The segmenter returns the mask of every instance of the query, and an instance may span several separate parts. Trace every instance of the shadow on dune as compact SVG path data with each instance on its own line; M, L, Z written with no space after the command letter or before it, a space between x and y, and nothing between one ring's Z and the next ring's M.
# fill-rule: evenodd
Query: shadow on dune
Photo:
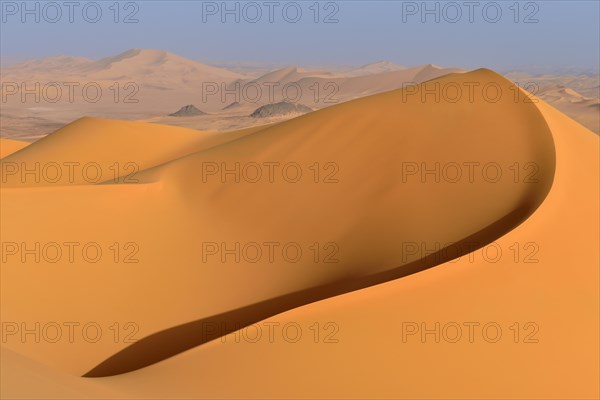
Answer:
M549 192L551 184L545 190L532 192L519 208L487 227L452 245L452 252L445 248L418 260L384 272L369 276L342 281L289 294L227 312L180 325L155 333L140 340L110 357L85 374L84 377L105 377L130 372L153 364L275 315L297 307L413 274L462 256L487 245L516 227L525 220L537 209Z
M530 145L535 149L544 153L535 160L541 160L548 175L533 189L525 192L511 212L485 227L448 247L417 260L385 271L362 277L348 279L295 292L187 323L160 331L145 337L108 358L86 373L83 377L105 377L130 372L153 364L278 314L307 304L408 276L465 255L483 247L509 232L528 218L542 203L550 191L553 181L556 164L556 155L551 131L540 111L532 105L531 109L538 115L532 121L540 121L534 128L538 137L547 134L548 142L540 141L542 148ZM503 79L485 70L478 70L478 74L484 77L489 75L490 79ZM523 120L519 120L517 124L524 124Z

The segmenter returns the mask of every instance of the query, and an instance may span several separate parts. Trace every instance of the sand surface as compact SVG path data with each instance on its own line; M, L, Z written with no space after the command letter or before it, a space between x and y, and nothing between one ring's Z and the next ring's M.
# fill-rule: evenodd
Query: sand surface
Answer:
M12 173L1 187L2 241L49 249L28 255L16 248L3 248L1 291L3 329L49 325L37 344L33 335L10 334L2 344L2 397L13 398L163 398L598 398L598 313L599 174L598 136L542 101L528 102L505 96L495 103L480 97L438 102L419 96L427 83L411 95L400 89L351 101L277 124L222 134L158 125L88 118L79 120L19 151L18 144L2 141L2 167L96 162L103 172L131 161L140 167L132 177L121 171L112 179L88 182L88 176L52 181ZM510 81L487 69L463 74L451 74L429 82L494 84L507 93L514 89ZM437 163L444 166L462 165L463 179L454 180L449 168L437 182L435 174L420 174ZM464 165L482 166L499 165L501 179L476 167L470 180ZM257 242L264 254L256 260L254 254L227 250ZM103 330L95 343L79 330L86 323ZM73 260L64 255L55 262L55 242L63 251L75 241ZM300 258L280 250L291 243L303 251ZM51 344L54 324L63 325L63 337ZM273 262L264 253L264 243L274 243ZM64 323L79 323L70 341ZM439 322L438 334L421 335L423 327L433 331ZM94 248L104 255L94 263ZM254 341L257 326L263 335ZM463 334L455 341L457 325ZM297 342L294 328L303 334Z

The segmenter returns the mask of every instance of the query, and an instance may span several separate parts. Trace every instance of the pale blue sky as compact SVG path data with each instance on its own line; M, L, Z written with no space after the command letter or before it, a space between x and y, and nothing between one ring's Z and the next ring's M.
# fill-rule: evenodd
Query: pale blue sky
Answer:
M234 8L238 2L240 23L235 23L233 14L225 15L227 22L221 22L222 1L120 1L119 23L115 23L115 0L96 1L103 13L98 22L92 24L84 19L83 6L90 2L82 1L74 8L73 22L69 21L69 8L64 1L55 1L63 14L55 23L49 22L57 17L55 6L44 6L48 1L38 2L40 22L35 22L36 13L23 15L22 2L1 0L1 53L3 65L32 58L38 58L62 54L98 58L119 53L131 48L149 48L165 50L206 63L248 61L276 65L335 66L359 65L381 60L387 60L409 66L427 63L472 68L483 66L501 70L512 68L597 70L599 63L600 33L599 29L600 9L598 0L580 1L520 1L515 8L515 0L474 2L471 23L467 1L443 2L428 1L426 7L433 9L438 4L440 23L435 22L435 14L422 15L422 1L323 1L319 3L318 23L315 23L315 1L274 2L273 23L269 22L269 8L263 0L247 6L246 2L227 1L227 7ZM96 5L86 5L88 20L95 19ZM290 23L296 16L297 3L303 14L297 23ZM256 17L257 3L263 15L256 23L248 22ZM122 23L131 12L138 23ZM35 9L35 2L28 2L27 9ZM332 23L323 23L328 14ZM503 14L496 18L498 8Z

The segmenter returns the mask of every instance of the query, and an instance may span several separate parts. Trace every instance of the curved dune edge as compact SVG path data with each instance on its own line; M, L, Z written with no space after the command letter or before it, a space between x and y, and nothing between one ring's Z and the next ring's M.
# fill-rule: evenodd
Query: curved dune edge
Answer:
M481 130L481 121L498 121L499 105L478 104L476 109L461 104L458 109L445 105L406 104L411 114L417 114L406 129L421 132L418 142L404 140L412 136L391 136L397 120L406 116L392 113L396 91L344 104L294 120L229 143L183 157L148 171L148 175L157 185L121 185L49 188L45 187L9 189L3 192L3 205L6 209L29 210L18 218L9 215L2 228L16 240L32 234L22 226L37 218L45 229L60 222L58 233L83 232L81 227L108 223L110 240L117 231L124 239L147 221L149 209L156 226L168 227L176 220L179 232L168 232L155 243L152 228L140 243L148 245L152 262L137 268L113 270L104 265L85 267L88 272L60 267L54 270L36 271L40 283L32 282L26 271L3 268L3 304L8 304L7 319L51 315L58 310L70 316L127 319L135 309L143 320L141 337L206 316L218 316L229 310L276 299L304 289L319 288L329 282L343 292L366 286L368 282L379 283L381 278L390 279L445 261L415 258L404 263L406 272L399 271L396 243L402 239L470 240L475 234L480 246L507 232L526 218L543 200L552 183L554 160L552 139L544 120L535 107L506 103L509 112L499 123ZM408 154L423 154L429 159L455 159L457 154L446 155L448 148L431 148L430 144L447 139L437 133L440 126L457 128L452 132L476 142L498 137L494 150L507 154L511 150L508 160L537 161L544 167L538 186L506 185L435 186L425 194L421 184L404 187L406 192L380 191L395 182L395 177L356 174L356 157L374 158L368 151L379 153L381 163L393 162L399 155L380 151L402 144ZM315 227L320 227L324 238L342 238L351 250L351 263L323 272L322 266L304 265L287 273L266 268L240 272L239 266L220 266L216 276L189 263L199 256L190 252L199 239L207 238L189 227L214 226L217 241L228 231L243 232L234 227L253 227L239 239L269 238L266 233L301 232L312 241ZM266 186L254 197L257 186L212 184L198 188L189 184L198 162L230 158L234 160L264 160L284 153L284 159L314 160L314 148L307 154L298 152L296 144L303 140L312 144L316 140L340 141L343 152L334 155L349 182L341 182L339 187L307 191L305 186ZM103 360L127 347L121 344L93 348L70 345L18 349L33 358L41 359L72 371L85 368L90 359ZM293 219L296 197L309 208L319 211L321 202L335 200L339 193L344 193L344 203L324 213L301 221ZM274 197L278 209L274 219L259 220L263 211L257 213L256 205ZM25 284L46 300L43 304L30 298L20 304L10 304ZM47 212L66 200L74 220L64 220ZM344 117L359 115L366 105L385 118L384 123L367 115L348 124ZM261 311L260 319L299 305L293 298L291 303ZM488 71L478 71L463 79L503 79ZM422 214L402 207L419 204L419 200L433 201ZM472 160L473 148L452 147L465 160ZM341 216L357 215L356 211L368 212L366 220L345 221ZM434 111L446 117L443 121L419 118ZM164 274L166 264L176 266L181 277ZM450 215L444 212L454 197L460 206ZM208 304L192 295L199 292L211 297L215 304ZM236 288L236 298L220 289L224 283ZM366 122L378 124L367 138L363 135ZM330 133L351 125L353 130L332 138ZM168 254L155 253L161 248L187 250ZM73 279L86 280L85 288L72 285ZM183 246L177 243L181 236L194 236ZM360 190L347 190L356 186L353 176L360 176ZM137 296L126 293L133 285L141 290ZM323 152L317 159L326 162L331 155ZM333 214L337 224L323 224ZM246 282L256 283L251 291L244 289ZM477 157L496 157L481 151ZM143 296L144 290L150 290L155 296ZM383 239L387 237L398 241L387 244ZM421 218L410 225L411 215ZM423 218L431 218L430 224L423 224ZM340 294L333 289L327 296ZM140 314L142 307L151 314ZM112 296L104 296L108 287ZM449 232L439 227L452 227ZM147 208L138 210L142 202Z
M129 396L172 396L262 398L364 398L371 397L413 399L450 398L480 399L485 398L520 399L524 398L591 399L599 397L599 299L599 228L595 222L600 218L600 157L597 151L599 140L595 134L540 100L537 104L551 128L556 148L556 170L553 187L542 205L523 223L495 242L505 250L514 243L536 242L540 250L537 263L516 264L509 255L493 265L476 255L473 261L465 258L411 276L294 309L266 320L265 324L299 323L311 337L297 343L284 342L278 335L273 343L265 339L256 343L236 342L236 334L229 334L224 342L214 341L138 371L123 375L90 380L118 390ZM506 332L498 343L488 343L479 337L472 343L401 341L402 324L406 321L427 322L430 329L435 322L475 322L479 323L498 322ZM308 328L316 322L334 321L339 328L336 344L314 343ZM535 322L540 330L532 337L537 343L516 343L508 327L515 322Z
M145 337L104 361L83 376L88 377L100 377L120 374L148 366L182 352L224 336L234 329L220 328L207 332L205 327L210 326L243 328L269 317L303 305L407 276L424 270L451 260L456 255L444 248L437 252L394 268L389 268L382 272L358 278L344 279L335 282L288 294L219 314L170 328ZM551 153L545 161L541 158L535 161L546 163L548 178L545 185L527 195L531 198L523 202L512 211L475 233L456 241L453 246L458 245L461 249L459 257L490 243L527 219L541 203L549 191L554 172L554 150L551 138L549 149ZM162 170L172 168L179 169L192 169L195 155L191 155L149 170L142 174L142 180L155 181L165 174ZM469 82L475 77L480 78L493 76L498 79L493 72L480 70L463 79ZM259 133L267 141L277 137L278 132L271 135L268 128ZM246 137L246 142L241 142L239 147L248 146L248 141L255 139L260 142L256 135ZM541 123L536 129L545 130L549 129L545 123ZM222 154L214 159L222 160ZM237 152L229 147L228 151ZM542 116L535 107L535 112ZM419 85L422 89L426 83ZM281 128L275 125L274 130ZM176 164L184 164L183 168ZM451 75L444 78L449 80Z
M173 327L145 337L110 357L82 376L85 377L103 377L127 373L146 367L198 346L220 338L239 329L245 328L268 318L295 308L411 275L450 261L449 252L446 248L419 260L378 274L359 279L346 280L282 296L227 312ZM456 243L459 247L477 250L492 242L528 218L535 211L527 207L518 210L484 229ZM469 252L463 251L458 257L465 256Z

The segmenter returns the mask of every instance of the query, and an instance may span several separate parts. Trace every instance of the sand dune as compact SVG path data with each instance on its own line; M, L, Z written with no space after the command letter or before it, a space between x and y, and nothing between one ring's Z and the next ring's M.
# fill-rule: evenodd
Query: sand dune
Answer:
M361 398L367 397L396 398L511 398L598 398L598 262L598 244L600 237L597 224L600 162L597 151L598 139L594 134L541 101L538 106L550 128L556 147L556 171L552 188L542 205L522 224L495 242L506 252L515 244L536 243L539 247L536 263L515 262L512 254L495 262L486 261L481 253L474 253L472 261L467 257L391 282L295 309L264 321L262 325L264 338L257 343L235 341L235 335L229 335L225 343L215 341L135 373L102 379L105 385L118 388L129 395L147 395L200 393L204 396L248 397ZM443 340L436 344L431 333L426 343L420 343L420 332L403 342L403 322L425 322L431 331L437 321L442 325L454 322L463 326L462 337L456 344ZM266 331L268 324L298 323L311 338L291 344L278 337L274 343L268 343ZM502 340L496 343L486 342L478 330L473 343L469 343L468 330L463 323L498 323L503 329ZM308 326L333 320L339 328L338 343L314 343ZM521 337L514 343L513 322L519 322ZM178 382L175 391L163 390L168 382ZM232 375L236 377L236 387L226 385ZM523 331L526 322L536 324ZM302 376L302 385L297 384L297 376ZM530 342L525 342L524 335L531 335Z
M52 398L71 399L94 398L117 398L124 394L118 390L104 387L99 381L95 383L88 380L83 380L77 377L36 362L7 348L1 347L0 367L2 371L0 385L2 389L1 393L3 398L18 399L43 399Z
M560 87L567 87L589 98L600 98L600 87L598 83L598 75L593 73L587 74L580 74L576 75L572 74L547 74L537 75L521 72L509 72L504 75L513 81L517 82L522 86L530 86L536 95L543 93L544 89L551 86Z
M76 119L86 116L104 118L149 121L178 126L181 122L167 117L184 104L191 104L208 113L220 113L219 117L185 121L184 125L201 130L234 130L253 126L255 121L245 117L260 106L285 100L306 105L314 109L325 107L352 99L399 88L411 82L417 83L459 70L428 66L400 69L389 63L377 63L348 74L337 74L328 71L308 70L293 66L277 69L261 75L245 74L207 65L161 50L132 49L120 54L99 60L62 56L22 63L2 69L2 106L3 136L32 141L39 138L38 134L47 134ZM240 103L240 109L223 109L234 101Z
M30 143L20 141L7 139L3 138L0 138L0 159L5 157L13 153L26 147Z
M6 76L19 76L31 78L37 77L40 75L45 75L52 70L73 73L80 71L82 67L92 64L93 60L85 57L69 56L62 55L48 58L30 60L3 68L3 73Z
M542 205L522 224L496 241L498 247L511 254L491 263L479 253L410 276L289 311L261 322L264 337L256 343L242 340L238 343L233 333L224 342L215 341L134 373L101 379L103 384L131 396L184 396L192 392L202 397L325 398L462 398L469 399L492 398L520 399L525 398L598 398L598 359L599 243L598 218L600 167L597 136L541 101L538 106L550 128L556 148L556 171L552 188ZM443 326L454 322L462 326L462 336L456 344L443 339L436 343L431 333L423 344L420 330L403 341L404 323L425 323L432 332L436 322ZM273 343L268 342L267 327L275 323L279 329L287 323L298 324L309 337L296 343L287 342L278 335ZM501 341L491 343L483 339L481 330L477 330L472 344L465 323L498 324L503 330ZM306 328L318 321L322 326L329 321L334 322L339 329L335 336L339 343L313 342L313 331ZM523 263L524 253L516 263L509 247L533 242L539 247L535 263ZM515 344L513 331L515 322L519 323L520 336ZM235 387L227 384L233 375L237 381ZM527 321L535 324L523 329ZM302 384L298 384L297 376L302 376Z
M291 82L295 82L303 78L310 77L332 77L332 73L325 73L317 71L307 71L300 69L296 67L290 66L272 71L250 81L258 84L265 83L281 82L282 84Z
M3 69L3 80L20 79L33 80L44 76L53 71L66 76L83 78L87 81L126 80L133 76L145 83L151 83L156 85L186 83L201 80L232 80L244 77L244 75L221 68L210 66L162 50L142 49L131 49L117 55L103 58L99 60L93 60L82 57L72 57L62 56L39 60L33 60L7 67Z
M43 298L46 290L61 294L42 304L24 302L3 308L3 317L36 320L57 310L71 318L138 320L140 339L165 329L234 311L232 323L247 323L325 297L392 279L436 264L431 258L404 257L399 242L433 240L442 243L470 240L482 245L516 226L540 204L551 185L554 168L552 140L543 118L532 104L482 102L473 108L469 102L424 104L417 95L403 103L404 92L396 91L347 103L266 128L230 143L184 155L196 136L186 130L108 121L81 120L3 161L18 163L95 160L106 166L125 157L141 165L134 184L50 187L45 181L30 189L4 187L2 203L18 220L3 219L3 239L18 242L31 239L30 222L53 229L36 229L37 241L67 242L76 238L109 246L110 242L136 243L141 261L130 267L107 260L78 269L62 258L49 269L39 270L45 288L36 286ZM418 176L402 182L403 162L495 162L507 167L514 163L535 162L541 167L537 184L505 180L492 184L485 181L423 184ZM332 245L339 262L328 264L308 256L295 263L249 262L203 262L202 243L260 243L274 241L298 243L307 255L312 244ZM25 345L24 354L49 361L83 375L123 346L113 343L95 348L87 359L81 346L40 345L36 350ZM304 178L292 184L295 175L274 175L273 180L223 182L220 174L208 174L215 165L229 170L237 164L297 163ZM9 263L3 270L3 282L13 282L1 291L8 301L30 273ZM493 80L508 90L509 81L484 70L465 75L448 76L440 80ZM133 356L101 368L102 374L113 374L143 362L132 345ZM133 286L163 293L132 300L129 288ZM72 274L95 277L88 287L71 287ZM156 228L139 230L151 214ZM164 275L164 267L171 265L179 271L171 277ZM68 220L54 210L68 209ZM512 118L497 119L499 109ZM430 113L446 116L442 119L426 118ZM196 342L180 340L179 344L192 347ZM100 295L109 285L111 298ZM51 355L57 351L64 355L57 360ZM318 175L310 176L316 162ZM235 295L220 288L231 287ZM410 160L416 154L427 158ZM431 232L431 227L449 227ZM164 352L178 351L162 346ZM172 137L170 148L165 137Z
M418 67L402 69L385 68L376 73L347 76L326 76L322 74L309 72L299 73L296 68L291 67L273 72L252 80L238 80L237 84L241 87L271 83L279 83L280 90L273 90L273 100L266 95L261 98L260 104L284 100L284 85L296 84L298 88L299 97L295 98L296 92L290 91L289 96L293 96L295 101L309 105L321 107L343 102L352 99L404 87L410 84L419 83L451 73L465 72L465 70L453 68L442 68L431 65L423 65ZM236 82L229 85L229 89L235 88ZM319 88L318 93L315 88Z
M600 98L587 97L573 89L560 84L553 84L540 87L535 94L549 104L558 109L580 123L587 127L595 133L600 133L600 114L597 110L600 105Z
M543 103L515 102L508 95L495 102L462 98L456 102L435 102L421 96L425 84L415 91L397 90L340 104L274 125L220 135L162 126L95 119L79 120L1 161L15 163L58 160L121 160L127 156L141 165L134 184L123 180L83 186L84 182L26 185L14 181L2 188L2 237L5 242L65 242L96 243L109 255L98 261L61 259L52 263L11 255L1 268L2 322L93 321L106 329L113 324L136 323L136 343L108 340L53 343L9 340L2 347L11 350L5 362L37 381L40 375L54 380L42 384L63 396L116 397L383 397L422 398L441 397L590 397L598 395L598 226L598 137ZM540 328L540 343L520 347L509 338L499 343L401 343L402 321L448 321L496 321L506 328L516 321L536 321ZM227 333L227 329L204 330L224 323L228 329L269 322L296 322L306 329L316 321L334 321L339 328L339 343L290 342L208 342ZM248 260L248 254L224 256L223 248L207 257L206 244L271 243L298 245L308 255L292 262L287 258ZM493 264L465 257L495 240L503 249L535 239L541 250L539 264L518 264L508 256ZM504 180L476 174L470 179L441 179L427 172L436 165L500 165ZM439 77L435 83L491 82L511 94L512 83L489 70ZM2 393L36 396L18 382L3 369ZM135 263L126 263L124 253L115 258L109 248L133 243ZM72 388L68 375L108 376L144 368L120 376L81 380L81 387ZM256 180L255 170L265 165L293 165L285 175L280 167ZM416 243L438 250L407 254L405 245ZM445 251L449 243L458 244L458 253ZM319 250L316 259L310 249L316 243ZM34 363L52 366L51 372ZM227 385L234 374L237 385ZM301 373L305 384L296 384Z
M2 69L2 112L3 135L18 139L24 136L29 140L39 138L30 136L35 133L48 134L69 122L85 116L105 118L136 120L168 114L185 104L201 104L204 82L228 82L248 76L200 63L165 51L142 49L133 49L117 55L98 60L68 57L58 57L42 60L33 60Z
M368 75L399 70L401 69L405 69L406 67L386 61L380 61L373 63L364 65L357 68L342 72L337 74L341 76L357 76Z
M410 83L419 83L455 72L466 72L458 68L444 68L429 64L408 68L385 61L381 61L345 71L304 69L294 66L279 68L265 73L252 69L238 72L204 64L165 51L146 49L133 49L97 61L81 57L60 56L39 60L32 60L2 69L2 95L6 96L1 113L4 137L34 141L74 120L85 116L153 122L202 130L228 131L254 126L256 121L245 117L259 106L282 101L289 101L304 104L314 109L324 108L350 100L400 88ZM598 115L598 75L533 75L517 72L510 72L505 75L595 132L600 132L600 119ZM175 120L166 116L186 104L193 104L210 114L219 113L218 117L207 116L186 121ZM570 91L577 92L586 98L585 102L574 102ZM239 102L240 108L226 109L226 105ZM29 94L22 98L21 84L25 85ZM554 87L564 88L564 92L552 93ZM73 89L66 85L70 81L79 84ZM38 93L38 103L32 92Z
M583 125L594 132L600 135L600 113L597 111L600 103L600 89L598 85L598 75L548 75L532 75L524 73L509 72L506 76L531 92L535 95Z
M2 183L3 188L35 186L87 185L106 182L114 182L124 179L129 183L134 183L139 172L167 161L224 143L252 133L261 128L251 128L223 134L173 127L166 130L160 125L123 121L106 120L94 118L84 118L74 122L38 141L32 146L16 154L8 154L19 148L24 147L27 143L3 139L2 145L7 142L8 152L0 161L0 166L3 172Z

